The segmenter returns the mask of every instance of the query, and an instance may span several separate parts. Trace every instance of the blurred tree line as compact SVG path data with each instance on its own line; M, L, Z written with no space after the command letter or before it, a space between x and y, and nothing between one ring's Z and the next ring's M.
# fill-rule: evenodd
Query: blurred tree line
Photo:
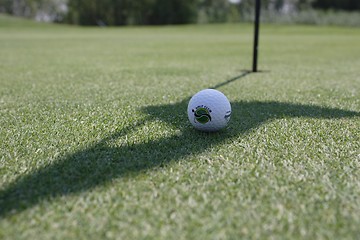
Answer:
M65 15L66 15L68 10L67 5L68 0L0 0L0 13L5 13L16 16L30 18L34 18L41 21L46 21L59 22L63 20Z
M116 25L127 25L132 24L139 25L162 24L175 24L190 23L196 21L196 1L188 0L117 0L69 0L68 4L69 10L65 20L69 22L82 25L93 25L97 24Z
M149 25L172 24L180 24L204 22L219 22L238 21L246 16L253 13L255 0L162 0L0 0L0 12L46 21L61 22L83 25ZM264 10L276 12L291 12L314 8L317 9L330 9L337 10L356 11L360 10L360 0L261 0L262 6Z
M312 5L314 8L325 9L338 9L342 10L351 11L360 10L360 1L358 0L315 0L317 1L313 1Z

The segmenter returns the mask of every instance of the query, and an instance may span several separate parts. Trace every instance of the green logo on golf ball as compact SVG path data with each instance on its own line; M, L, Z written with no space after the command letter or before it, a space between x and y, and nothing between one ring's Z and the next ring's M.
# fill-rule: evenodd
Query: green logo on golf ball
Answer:
M211 114L210 116L211 110L205 107L197 107L196 110L192 110L194 113L195 118L197 122L204 124L210 121L211 121Z

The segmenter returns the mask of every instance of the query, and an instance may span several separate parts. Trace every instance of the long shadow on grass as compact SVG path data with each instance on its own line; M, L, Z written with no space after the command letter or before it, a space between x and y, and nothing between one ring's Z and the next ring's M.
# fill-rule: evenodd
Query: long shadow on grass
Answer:
M142 111L147 115L143 122L131 125L118 132L113 134L88 148L57 159L54 164L44 167L19 179L0 191L0 217L18 213L35 205L44 200L79 193L110 182L114 179L132 175L152 169L165 166L172 161L178 161L187 156L201 153L216 145L221 144L226 140L237 138L269 120L293 117L299 118L335 119L344 118L359 117L360 113L352 111L308 105L288 103L255 101L249 102L232 102L233 114L229 128L220 132L211 134L198 132L191 127L186 117L187 100L174 104L144 107ZM179 129L179 133L153 140L131 144L124 144L119 147L113 147L115 142L119 143L129 134L148 122L155 120L160 120L174 126Z

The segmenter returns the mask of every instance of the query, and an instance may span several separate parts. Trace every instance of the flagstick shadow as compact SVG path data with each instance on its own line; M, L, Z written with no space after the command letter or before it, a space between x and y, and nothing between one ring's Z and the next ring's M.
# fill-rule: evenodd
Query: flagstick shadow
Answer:
M242 74L239 75L229 79L223 82L218 84L211 87L209 88L212 89L217 89L224 86L241 79L244 78L249 75L252 74L266 73L270 71L264 70L259 70L256 72L254 72L250 70L241 70Z
M4 217L18 213L40 203L41 201L82 192L107 183L114 179L132 176L139 173L161 167L190 155L198 154L222 143L226 140L236 138L268 121L281 118L301 117L321 119L334 119L360 117L360 113L352 111L309 105L276 102L246 101L232 103L233 114L231 121L242 124L233 124L223 131L211 134L199 132L193 129L188 122L186 114L187 102L186 100L173 104L150 106L141 109L148 116L136 125L131 125L119 131L83 150L59 158L52 165L46 166L24 176L11 183L0 191L0 217ZM130 143L122 140L142 126L154 120L159 120L175 127L179 130L179 134L164 137L137 143ZM125 142L114 146L114 142ZM228 81L235 81L238 77Z
M254 72L246 70L245 70L244 69L243 73L235 77L229 79L212 87L209 88L216 89L217 89L221 87L229 84L235 81L245 77L246 76Z

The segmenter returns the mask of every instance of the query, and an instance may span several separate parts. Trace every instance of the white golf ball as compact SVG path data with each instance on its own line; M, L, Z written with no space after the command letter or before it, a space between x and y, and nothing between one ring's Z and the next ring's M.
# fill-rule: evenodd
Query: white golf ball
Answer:
M187 111L189 120L194 127L199 130L208 132L212 132L217 131L225 127L228 123L230 119L231 113L231 106L229 101L225 95L219 91L214 89L206 89L197 93L191 98L189 102Z

